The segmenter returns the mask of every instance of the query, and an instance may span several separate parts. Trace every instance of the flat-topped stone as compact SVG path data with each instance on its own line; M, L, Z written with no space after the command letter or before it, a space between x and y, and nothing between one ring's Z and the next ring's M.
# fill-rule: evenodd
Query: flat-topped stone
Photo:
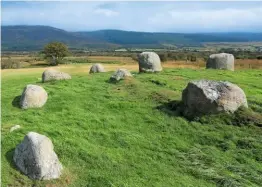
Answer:
M234 56L232 54L224 53L220 53L218 54L214 54L210 55L207 61L206 66L207 69L222 69L234 71Z
M71 79L71 76L67 73L61 72L54 69L48 69L44 71L42 75L42 82L45 82L59 80L64 80Z

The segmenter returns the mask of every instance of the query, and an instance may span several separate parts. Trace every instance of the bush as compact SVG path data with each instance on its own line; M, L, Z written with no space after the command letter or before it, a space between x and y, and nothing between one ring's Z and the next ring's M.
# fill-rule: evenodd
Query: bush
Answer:
M197 57L195 56L191 56L190 59L191 62L196 62L197 61Z
M6 60L2 60L1 65L1 69L17 69L21 68L21 66L20 62L16 61L12 61L10 58Z
M168 56L167 53L161 53L163 54L159 54L160 59L163 63L164 62L168 60Z
M132 54L131 57L133 60L138 62L138 54Z

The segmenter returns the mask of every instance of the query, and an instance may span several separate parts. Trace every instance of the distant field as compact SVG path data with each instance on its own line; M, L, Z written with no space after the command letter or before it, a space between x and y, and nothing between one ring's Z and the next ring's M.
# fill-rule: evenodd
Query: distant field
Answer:
M36 68L12 69L2 70L2 122L1 134L2 186L63 187L67 186L76 187L86 186L99 187L109 187L121 186L125 187L144 186L148 187L155 186L167 187L171 186L200 187L240 187L245 186L260 187L262 182L262 159L262 128L257 126L247 117L238 126L234 125L234 119L228 116L211 116L198 120L190 121L172 110L172 101L180 101L182 91L190 80L201 79L226 80L239 85L246 93L249 106L254 112L262 114L262 87L261 82L262 70L240 70L232 71L179 68L172 63L164 63L164 71L156 74L138 74L138 64L105 64L106 69L112 72L88 75L90 64L81 64L59 65L57 68L72 75L72 80L45 83L41 83L41 75L46 67ZM64 172L60 179L48 181L32 181L17 170L12 160L14 149L29 131L34 131L48 136L53 142L55 151L64 167ZM46 105L40 109L21 110L15 98L19 96L26 84L36 84L44 87L49 95ZM107 81L114 70L121 67L128 68L135 77L116 84L111 84ZM16 124L23 126L20 130L9 133L10 127Z
M238 48L249 49L253 47L262 47L262 42L209 42L205 43L205 46L208 47L213 47L217 48L226 47L224 48L233 47Z
M83 63L91 64L95 63L114 64L138 64L135 60L130 57L108 56L82 56L78 57L66 57L64 61L69 64L74 63L80 64ZM2 57L1 60L3 62L11 61L15 63L19 63L21 68L39 67L43 67L47 66L47 64L45 60L41 58L37 57L27 56L10 56L11 58L6 57ZM235 59L235 68L238 69L262 69L262 60L254 59ZM167 64L167 66L178 67L205 68L205 61L200 59L199 59L195 62L185 61L179 60L175 61L175 60L163 62L163 64Z
M115 62L123 64L129 64L136 63L136 61L129 57L125 57L109 56L82 56L78 57L68 57L65 59L69 59L73 60L78 59L82 59L84 58L89 60L93 62L104 63L109 62L107 61L111 62Z
M61 65L53 67L52 68L67 72L76 74L80 73L89 73L90 68L92 64L69 64L65 65ZM48 68L49 67L40 67L38 68L32 68L12 69L8 69L2 70L2 76L3 78L7 77L11 77L18 74L20 75L24 75L29 74L32 72L37 73L40 75L44 70ZM138 71L138 65L136 64L104 64L105 69L108 71L113 71L117 69L118 68L125 68L132 71ZM193 66L189 64L184 64L180 63L178 64L170 63L167 63L163 64L164 69L165 68L190 68L195 69L199 68L197 66ZM41 78L41 76L38 76L38 78Z

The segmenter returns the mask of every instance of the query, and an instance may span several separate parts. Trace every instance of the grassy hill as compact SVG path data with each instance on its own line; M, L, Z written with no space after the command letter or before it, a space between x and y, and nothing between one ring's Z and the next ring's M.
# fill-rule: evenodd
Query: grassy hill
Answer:
M80 49L86 48L107 49L112 49L120 47L157 48L164 48L169 45L182 46L202 46L206 42L245 42L262 41L262 33L202 33L196 34L174 33L159 33L139 32L115 30L105 30L81 32L70 32L47 26L1 26L2 34L2 51L20 51L41 50L45 44L51 41L60 41L65 43L71 47L69 48Z
M131 186L160 186L213 187L261 186L262 160L262 129L254 125L252 121L241 121L235 124L234 119L227 115L209 116L194 121L190 121L172 110L172 100L180 101L182 91L190 80L205 78L216 80L226 80L239 85L245 91L250 108L258 113L262 113L262 99L261 70L238 70L234 72L220 70L167 69L157 74L138 74L134 71L134 78L123 81L117 84L111 84L107 82L112 72L92 75L88 75L88 68L84 73L80 65L66 67L60 69L71 74L72 80L47 83L40 83L39 79L43 70L38 68L25 70L2 70L2 182L3 186ZM53 142L55 151L64 167L63 175L60 180L44 181L32 181L18 171L12 160L14 149L29 131L34 131L48 136ZM18 99L25 85L31 83L43 86L49 95L46 105L40 109L21 110L18 106ZM20 130L9 133L9 128L15 124L23 126Z

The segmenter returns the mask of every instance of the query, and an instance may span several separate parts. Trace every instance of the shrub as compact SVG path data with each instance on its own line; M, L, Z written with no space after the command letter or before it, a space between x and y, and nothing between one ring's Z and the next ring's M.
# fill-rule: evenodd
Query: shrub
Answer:
M131 57L134 61L138 61L138 55L136 54L132 54Z
M197 61L197 57L195 56L191 56L190 59L191 62L196 62Z
M20 62L16 61L12 61L10 57L9 59L5 60L2 60L1 65L1 69L17 69L21 68L21 66Z
M159 54L160 59L163 63L164 62L168 60L168 56L167 53L161 53L163 54Z
M48 43L44 48L44 50L43 52L48 60L51 66L52 65L58 65L62 61L64 57L68 55L69 53L68 47L64 44L60 42L50 42L52 43Z

